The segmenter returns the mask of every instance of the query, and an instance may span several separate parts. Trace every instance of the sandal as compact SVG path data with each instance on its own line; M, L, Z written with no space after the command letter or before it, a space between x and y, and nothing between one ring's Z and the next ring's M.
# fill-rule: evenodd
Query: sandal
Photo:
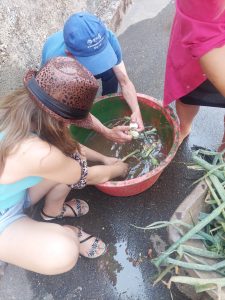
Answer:
M65 217L70 217L70 216L65 216L65 214L67 207L73 212L73 216L71 216L72 217L80 217L88 213L89 209L89 208L88 204L84 201L79 199L73 199L69 201L64 203L63 206L62 210L60 214L56 216L51 216L46 214L42 208L41 213L42 220L49 221L56 219L61 219ZM70 205L73 204L74 204L75 202L75 208Z
M105 254L107 249L106 245L102 240L97 237L92 236L94 235L89 235L83 231L82 230L81 228L77 227L79 229L78 236L79 240L80 238L80 244L82 244L86 242L92 238L94 238L94 241L91 246L89 250L85 254L80 252L81 255L88 258L92 258L91 259L99 257ZM82 239L83 234L84 235L88 235L88 236ZM100 251L100 252L98 251L99 249ZM101 247L100 245L101 243ZM98 252L100 253L97 253Z

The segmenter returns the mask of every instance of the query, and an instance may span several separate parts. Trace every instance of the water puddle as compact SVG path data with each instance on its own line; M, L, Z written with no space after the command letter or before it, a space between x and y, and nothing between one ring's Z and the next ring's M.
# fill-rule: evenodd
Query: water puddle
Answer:
M143 282L142 275L138 267L134 266L133 262L128 256L126 252L127 250L127 245L126 241L121 243L117 243L116 245L117 249L117 253L114 258L116 260L120 263L123 267L119 273L117 275L117 281L116 288L119 293L122 293L137 294L138 290L142 285ZM129 283L133 283L132 285Z
M145 286L141 271L139 267L146 259L148 257L142 257L140 254L137 258L133 258L129 256L127 248L127 242L119 242L113 245L113 249L109 250L115 255L108 257L106 261L102 262L101 269L105 274L112 284L118 297L119 294L119 299L134 299L133 296L143 294L143 299L145 296Z

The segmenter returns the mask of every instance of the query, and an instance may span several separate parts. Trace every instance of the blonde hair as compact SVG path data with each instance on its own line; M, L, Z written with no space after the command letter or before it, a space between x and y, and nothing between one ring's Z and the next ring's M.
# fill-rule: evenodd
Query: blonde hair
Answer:
M38 135L42 140L47 141L50 145L53 145L62 151L65 155L69 155L76 151L80 151L79 145L71 136L68 128L66 124L53 118L47 113L38 108L34 101L30 99L29 94L25 88L23 88L15 91L9 95L0 98L0 133L4 132L4 136L0 141L0 175L4 169L5 163L8 156L11 152L25 140L31 137L32 132Z

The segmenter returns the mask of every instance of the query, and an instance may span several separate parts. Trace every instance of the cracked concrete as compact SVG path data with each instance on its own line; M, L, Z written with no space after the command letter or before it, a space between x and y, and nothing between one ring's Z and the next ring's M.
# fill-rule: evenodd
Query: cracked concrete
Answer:
M76 1L70 0L63 0L59 1L51 0L47 0L47 6L45 0L36 1L30 0L1 0L0 5L0 19L1 23L0 34L0 85L1 95L7 94L9 91L22 85L22 80L25 70L30 67L35 68L39 66L42 46L46 38L51 34L62 28L65 21L71 14L82 10L86 10L97 15L114 31L116 31L128 6L131 4L132 0L80 0Z

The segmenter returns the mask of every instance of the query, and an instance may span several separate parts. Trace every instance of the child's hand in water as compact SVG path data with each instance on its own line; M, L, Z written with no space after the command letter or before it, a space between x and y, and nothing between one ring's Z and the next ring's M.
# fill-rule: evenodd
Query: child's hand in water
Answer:
M114 177L124 177L122 178L126 177L127 173L128 173L129 165L126 163L122 162L122 160L118 160L113 166L115 166L116 167L118 172L117 176Z
M128 169L128 164L125 163L121 160L117 159L116 163L114 158L114 163L113 163L109 165L99 165L93 166L88 168L87 183L89 185L94 185L103 183L115 178L123 178L127 175Z
M124 178L127 174L129 166L127 163L122 162L122 160L113 157L105 156L103 160L104 165L107 165L112 166L115 170L115 175L112 177L122 177Z

